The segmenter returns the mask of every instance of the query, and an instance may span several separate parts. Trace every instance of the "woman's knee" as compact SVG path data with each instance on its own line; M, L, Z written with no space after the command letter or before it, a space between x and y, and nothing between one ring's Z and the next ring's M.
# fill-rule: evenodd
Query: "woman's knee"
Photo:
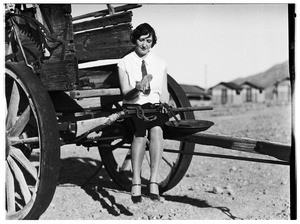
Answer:
M162 138L163 134L163 132L161 128L162 127L156 126L152 128L150 132L150 138L158 139Z
M146 141L146 136L144 137L138 137L134 136L132 143L132 145L135 145L137 147L143 147L145 145Z

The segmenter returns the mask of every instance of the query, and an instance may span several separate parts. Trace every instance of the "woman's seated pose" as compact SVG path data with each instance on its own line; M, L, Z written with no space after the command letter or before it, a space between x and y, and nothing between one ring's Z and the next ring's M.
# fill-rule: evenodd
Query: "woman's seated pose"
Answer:
M143 23L134 30L131 36L131 40L135 47L134 51L128 54L119 61L118 65L121 90L124 97L123 103L123 107L129 107L140 106L143 108L148 108L157 103L168 103L169 97L167 86L167 70L166 63L151 52L151 48L156 44L157 38L154 30L148 23ZM141 171L142 161L144 156L147 139L149 138L150 168L151 172L149 186L151 199L157 201L160 199L159 195L158 176L160 163L162 158L163 148L163 135L162 126L169 118L166 113L157 113L154 120L146 121L135 116L131 117L135 131L131 148L131 159L133 175L132 181L131 198L134 203L138 203L142 201L141 192Z

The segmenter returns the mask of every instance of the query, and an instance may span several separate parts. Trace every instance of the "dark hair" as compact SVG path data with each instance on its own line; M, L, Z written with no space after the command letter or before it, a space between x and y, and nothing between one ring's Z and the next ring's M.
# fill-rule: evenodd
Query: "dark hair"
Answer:
M154 29L147 23L143 23L136 27L131 34L130 38L132 43L135 44L136 44L136 40L140 38L143 35L148 35L148 34L152 36L153 40L152 44L151 48L152 47L157 43L157 38Z

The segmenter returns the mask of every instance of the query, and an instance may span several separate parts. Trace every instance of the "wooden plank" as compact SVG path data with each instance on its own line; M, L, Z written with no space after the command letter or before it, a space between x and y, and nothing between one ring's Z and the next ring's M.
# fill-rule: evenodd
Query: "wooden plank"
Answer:
M65 56L66 52L65 51L65 46L69 44L70 40L72 42L74 38L73 37L73 32L71 12L71 5L67 4L45 4L44 6L43 4L43 9L51 26L51 28L61 41L63 41L63 44L54 51L50 59L48 60L53 61L58 61L62 60Z
M97 17L104 16L109 14L109 10L107 8L106 10L102 10L93 12L78 16L73 18L73 22L74 21L90 17ZM115 7L114 8L115 13L119 12L126 11L137 8L141 7L143 5L135 4L126 4L126 5Z
M78 64L76 59L74 37L72 20L71 11L71 4L42 4L42 10L46 17L46 21L48 22L50 27L49 30L53 30L54 34L58 35L58 39L62 41L62 45L53 51L51 58L43 62L39 72L43 84L48 91L69 90L74 89L74 87L78 81Z
M131 24L127 23L128 24L124 24L102 29L76 34L74 39L75 43L76 51L77 58L79 62L93 61L97 60L122 58L125 54L132 50L134 46L130 40L131 28Z
M70 91L70 97L73 99L88 98L92 97L107 96L116 96L121 95L121 92L119 88L113 88L109 89L104 89L86 90L78 90Z
M132 48L132 45L130 44L126 45L122 45L106 46L102 46L104 47L99 46L95 47L97 49L89 49L89 51L79 51L78 56L78 62L81 63L86 62L99 60L114 59L119 59L123 57L130 52L131 52Z
M194 134L185 136L173 136L165 132L166 138L178 140L182 141L193 142L198 144L215 146L233 150L241 151L259 154L263 154L275 157L275 158L286 161L290 161L291 146L280 143L265 141L260 141L247 138L235 137L225 135L210 133L203 132L199 132Z
M263 141L257 141L257 143L255 149L258 152L262 154L269 155L282 160L289 161L290 161L291 150L291 146L278 143Z
M64 38L63 53L63 57L60 59L65 60L72 60L76 61L76 56L74 38L74 32L73 27L72 18L70 14L66 14L65 17L65 26L63 30L64 34Z
M76 61L72 60L67 60L63 61L58 61L56 62L46 61L41 65L41 69L38 73L41 80L44 86L47 91L63 91L72 90L76 88L76 84L78 83L78 72L77 67L78 65Z
M114 25L117 25L121 23L127 23L131 22L132 18L132 13L130 10L129 12L121 13L110 16L105 17L97 19L86 21L79 23L75 23L73 24L73 28L74 32L77 32L90 29L98 29L102 27Z
M75 38L74 38L76 50L79 50L78 46L84 45L81 47L85 47L90 44L96 47L95 45L98 44L106 45L110 43L115 44L121 44L125 41L130 42L130 37L132 26L130 23L125 23L127 24L122 24L106 28L104 28L96 30L92 30L75 34Z

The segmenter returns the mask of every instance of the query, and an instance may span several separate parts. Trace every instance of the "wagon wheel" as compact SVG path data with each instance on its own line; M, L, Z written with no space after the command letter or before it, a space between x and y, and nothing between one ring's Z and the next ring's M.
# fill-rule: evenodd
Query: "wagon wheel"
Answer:
M5 184L6 194L6 219L38 219L42 213L46 210L51 201L55 191L59 168L60 150L58 131L55 112L51 101L48 95L38 77L26 66L22 63L6 63L5 74L5 84L7 112L6 117L6 180Z
M132 176L130 160L130 149L129 151L130 144L126 144L121 138L109 145L100 145L99 149L101 157L107 171L112 179L125 190L130 190L131 186L131 178ZM171 189L177 185L184 176L190 164L193 155L191 155L163 152L163 159L160 167L159 184L161 193ZM172 77L168 75L168 90L170 94L170 104L174 107L191 107L190 103L184 92L180 86ZM193 152L195 144L188 142L183 142L165 139L165 148L188 152ZM149 152L146 151L146 154L143 162L141 175L142 177L142 184L144 185L148 184L150 176ZM193 112L184 112L178 115L178 119L195 119Z

